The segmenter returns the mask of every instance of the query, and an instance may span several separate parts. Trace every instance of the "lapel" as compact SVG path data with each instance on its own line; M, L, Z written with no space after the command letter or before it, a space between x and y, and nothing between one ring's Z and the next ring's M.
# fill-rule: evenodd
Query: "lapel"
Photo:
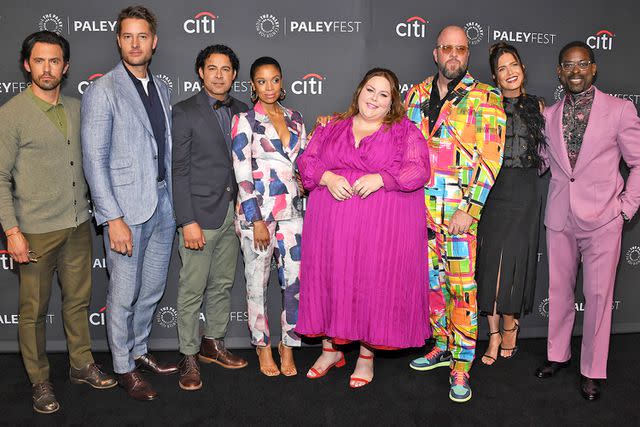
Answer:
M257 122L263 124L264 132L264 137L273 148L276 151L289 161L291 160L287 152L291 152L291 148L290 148L285 148L274 126L265 111L260 102L257 102L254 108ZM291 114L290 111L278 103L278 105L283 111L286 125L290 133L290 147L292 147L292 144L297 144L297 132L295 124L291 118ZM267 141L261 141L264 150L264 143Z
M606 107L606 95L594 87L595 91L592 107L580 150L575 166L574 173L587 165L591 159L597 152L597 148L601 146L604 142L601 138L597 138L596 134L599 128L599 124L607 122L608 111Z
M123 64L120 61L117 66L113 69L114 77L114 82L120 97L130 104L131 108L147 131L153 136L153 130L144 106L136 88L129 75L125 69ZM158 96L162 99L162 95Z
M555 112L550 115L551 123L549 123L549 128L553 133L548 140L549 146L554 152L558 163L565 173L570 177L573 173L569 160L567 149L563 134L562 123L563 112L564 108L566 95L559 102L558 107Z
M431 138L445 121L448 121L448 118L452 110L461 100L465 98L468 94L475 86L475 80L468 72L453 90L456 95L451 97L447 93L448 100L443 105L440 111L440 113L434 125L433 129L430 130L429 138Z
M196 101L198 108L198 110L205 124L209 129L211 131L213 143L221 144L224 146L224 150L231 160L231 147L227 146L224 136L224 131L218 119L209 102L208 96L202 88L196 97Z

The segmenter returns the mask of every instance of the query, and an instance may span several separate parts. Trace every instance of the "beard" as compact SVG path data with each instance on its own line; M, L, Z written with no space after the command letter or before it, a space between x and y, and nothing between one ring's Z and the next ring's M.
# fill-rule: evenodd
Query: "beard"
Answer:
M449 80L454 80L458 78L466 73L467 63L463 64L462 62L458 61L460 65L453 69L447 68L447 61L443 64L438 63L438 67L440 74Z
M39 87L40 89L48 91L56 89L61 83L62 78L57 78L50 74L43 74L39 76L32 76L32 83ZM50 79L46 81L42 79L45 76L50 77Z

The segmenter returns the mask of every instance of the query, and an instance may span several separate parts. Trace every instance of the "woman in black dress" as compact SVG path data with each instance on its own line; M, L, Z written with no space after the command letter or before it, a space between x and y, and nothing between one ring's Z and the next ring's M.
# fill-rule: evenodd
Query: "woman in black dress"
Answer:
M541 111L544 106L540 98L524 93L525 68L515 47L504 43L498 43L491 46L489 61L494 80L502 91L504 107L507 116L505 149L502 167L485 204L478 231L478 251L476 280L478 284L478 306L480 313L487 316L489 327L489 347L481 359L484 364L490 365L495 362L499 352L502 357L509 358L516 354L517 348L516 342L519 329L518 317L532 310L536 278L538 244L542 198L538 169L542 161L539 152L546 146L543 133L544 121ZM499 326L501 316L503 321L502 331Z

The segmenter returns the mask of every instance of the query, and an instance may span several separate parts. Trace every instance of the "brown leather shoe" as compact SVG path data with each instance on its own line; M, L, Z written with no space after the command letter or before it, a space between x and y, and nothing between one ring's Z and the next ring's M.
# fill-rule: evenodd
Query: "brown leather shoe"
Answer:
M114 377L102 371L96 363L89 363L79 370L71 366L69 371L70 381L74 384L80 384L85 383L97 389L108 389L116 386L117 382Z
M53 386L50 382L46 381L41 383L33 384L32 388L33 408L37 413L48 414L58 411L60 407L54 394L53 390Z
M195 355L185 355L178 365L179 371L179 385L181 389L189 391L198 390L202 388L202 384L197 356Z
M199 355L199 360L204 363L216 363L228 369L239 369L247 366L248 362L244 359L231 353L230 351L226 349L225 344L223 339L212 339L203 337L201 343Z
M135 360L136 367L142 371L150 372L159 375L168 375L173 374L178 372L177 364L165 363L161 363L156 360L150 353L146 353Z
M153 389L151 385L137 370L132 370L134 371L119 375L118 383L123 387L130 397L140 401L148 401L156 399L158 397L158 393Z

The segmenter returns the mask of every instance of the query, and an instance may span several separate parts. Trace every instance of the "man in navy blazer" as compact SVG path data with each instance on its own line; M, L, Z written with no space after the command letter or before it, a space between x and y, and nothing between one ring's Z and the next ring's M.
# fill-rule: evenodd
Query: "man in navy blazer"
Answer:
M139 400L154 400L157 394L136 368L159 374L170 374L178 371L176 365L161 365L148 352L147 344L155 309L164 291L175 230L172 204L171 177L171 119L169 91L162 81L154 79L148 67L157 43L155 15L145 7L135 6L121 10L117 22L117 40L122 60L116 67L89 87L83 96L81 112L81 131L84 171L90 188L97 225L103 225L108 272L110 276L107 299L107 334L112 355L114 371L119 375L119 382L132 397Z
M179 236L179 253L182 261L177 298L179 350L184 356L179 364L179 386L185 390L196 390L202 387L198 360L207 363L216 363L228 369L238 369L247 365L247 361L225 349L224 338L228 324L231 305L230 292L234 282L239 246L234 224L235 202L238 191L234 173L231 152L231 125L233 116L248 109L248 105L228 95L240 63L232 48L217 44L202 49L196 59L195 69L202 82L202 91L173 106L173 127L174 143L172 172L174 189L173 197ZM205 320L204 336L200 336L200 306L204 304Z

